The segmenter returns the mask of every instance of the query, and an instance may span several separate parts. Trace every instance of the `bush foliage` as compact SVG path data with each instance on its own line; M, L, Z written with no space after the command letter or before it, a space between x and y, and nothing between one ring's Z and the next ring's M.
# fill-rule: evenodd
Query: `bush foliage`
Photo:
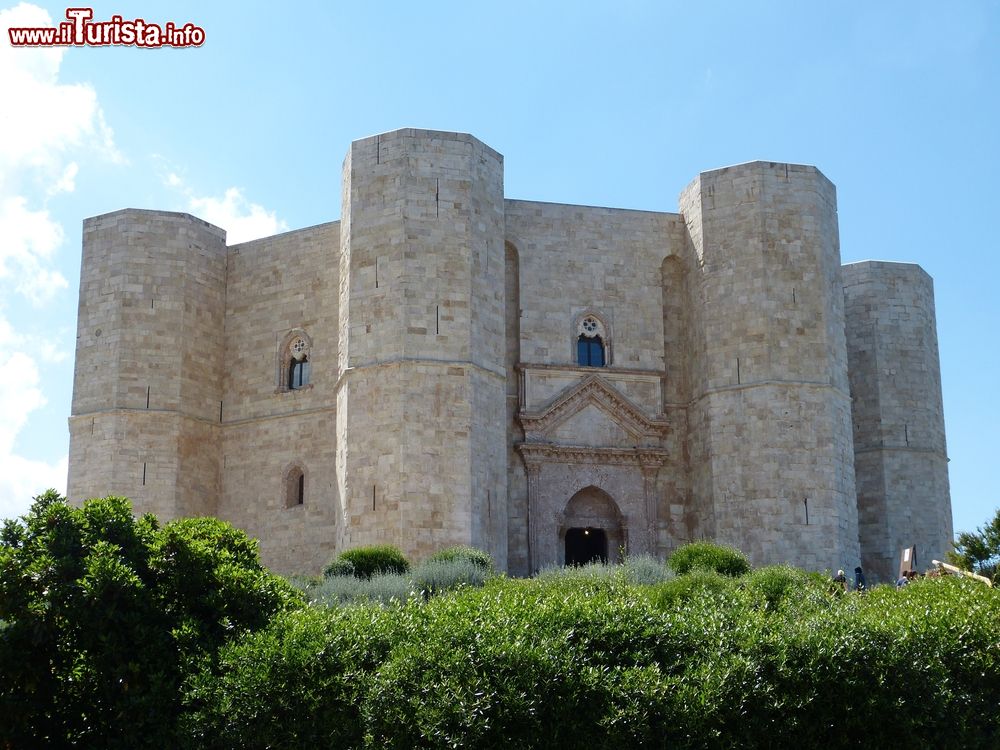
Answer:
M676 575L651 558L547 572L530 581L494 576L464 555L426 562L409 575L377 573L300 582L312 601L352 606L303 606L297 592L259 566L254 543L223 522L191 518L160 527L150 515L135 520L125 499L94 500L75 510L52 492L39 498L26 518L3 526L0 543L0 747L369 748L781 748L890 746L996 748L1000 737L996 708L1000 703L1000 592L958 577L833 596L826 577L779 565L746 573L730 549L699 545L672 562ZM426 600L413 590L438 592Z
M428 558L428 562L463 560L468 561L476 565L487 573L492 573L494 569L494 564L491 554L473 547L460 545L443 549L433 554Z
M268 630L248 634L222 648L219 671L204 670L192 683L194 742L202 747L537 748L584 746L592 748L853 748L900 741L923 747L994 748L997 738L996 706L1000 700L1000 647L994 627L1000 619L1000 592L958 578L920 581L899 590L882 586L864 594L829 596L824 579L779 566L739 579L703 570L651 586L633 584L625 573L552 575L533 580L489 579L484 586L390 608L369 605L293 612L280 616Z
M489 570L473 559L463 556L457 556L452 558L435 559L431 558L417 566L412 573L411 579L416 590L422 593L425 597L465 586L482 586L489 575Z
M206 518L177 520L161 528L151 515L134 518L129 501L119 497L89 500L80 508L71 507L53 490L37 498L26 517L5 522L0 535L0 725L0 746L33 748L75 746L114 748L170 747L181 708L181 684L188 673L211 664L219 647L244 633L265 627L276 612L302 604L292 587L260 566L255 542L223 522Z
M367 579L380 574L404 574L409 571L410 565L408 561L399 549L390 545L370 545L347 550L339 554L324 570L324 575L328 577L350 575L363 579Z
M677 549L668 559L667 566L677 574L683 575L699 568L716 572L720 574L735 577L743 576L750 571L749 561L743 553L735 548L706 541L689 543Z

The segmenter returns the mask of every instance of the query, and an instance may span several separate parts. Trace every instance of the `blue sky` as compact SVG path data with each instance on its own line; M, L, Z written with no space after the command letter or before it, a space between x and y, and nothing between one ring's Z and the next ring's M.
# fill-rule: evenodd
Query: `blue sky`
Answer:
M757 159L815 164L837 185L843 262L873 258L920 263L935 279L955 529L973 529L1000 507L1000 475L992 464L1000 407L996 398L1000 304L996 227L1000 194L1000 2L619 2L610 3L333 3L270 4L121 2L94 6L94 16L195 24L205 29L206 43L199 48L154 50L133 48L14 49L0 38L0 517L23 513L38 490L65 484L82 219L126 207L189 211L223 227L238 241L339 218L341 161L352 139L407 126L469 132L504 154L507 197L676 212L678 192L701 170ZM39 26L65 20L65 4L0 6L0 26Z

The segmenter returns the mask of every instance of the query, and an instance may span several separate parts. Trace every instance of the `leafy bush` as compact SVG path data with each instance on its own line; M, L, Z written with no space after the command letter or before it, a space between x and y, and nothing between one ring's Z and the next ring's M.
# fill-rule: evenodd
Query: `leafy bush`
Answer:
M736 591L736 584L732 578L707 569L697 569L692 572L649 587L646 595L659 606L663 608L678 607L696 599L705 599L714 600L724 596L731 595ZM715 604L720 607L721 601Z
M593 562L583 565L573 565L569 566L555 565L542 568L536 575L535 579L543 582L552 581L577 581L594 583L606 581L615 577L618 571L616 567L599 562Z
M341 571L346 570L345 563L353 564L353 575L358 578L368 579L377 574L403 574L409 571L410 564L399 549L390 545L372 545L359 547L342 552L328 565L324 572L326 576L345 575Z
M665 567L664 563L649 555L640 555L636 556L629 556L622 565L622 572L630 582L642 585L650 585L659 583L669 580L673 577L672 573Z
M328 578L333 577L356 577L356 569L354 563L349 559L345 559L338 557L331 561L324 570L324 576Z
M364 728L359 706L370 686L375 669L386 660L392 640L395 619L383 616L379 607L353 607L349 608L313 608L285 613L275 618L268 629L252 633L220 650L217 670L205 669L188 682L187 703L193 707L184 720L189 745L198 748L240 748L251 749L303 747L361 748Z
M407 575L395 574L377 574L366 580L362 581L363 585L361 592L366 599L384 604L405 602L414 595L412 580Z
M1000 615L1000 592L959 580L922 581L900 590L881 586L862 596L827 596L820 582L778 568L742 581L703 570L653 586L632 585L625 575L549 575L532 580L490 579L482 587L391 608L364 606L281 615L272 626L222 647L217 672L206 669L194 681L192 735L205 747L411 747L541 748L585 745L593 749L626 747L857 748L901 738L928 747L994 748L996 739L995 707L1000 699L1000 646L994 630ZM683 596L656 595L687 585ZM765 612L762 601L779 603Z
M178 520L161 528L150 514L135 519L128 499L117 497L89 500L80 508L71 507L53 490L37 498L25 518L5 522L0 537L0 663L0 745L12 747L63 747L69 745L114 748L164 747L172 745L181 705L180 686L186 673L199 663L211 664L217 649L240 634L266 626L274 613L302 604L296 591L260 566L255 542L227 524L208 518Z
M384 604L405 602L414 595L412 582L408 576L392 574L376 574L370 578L364 579L345 576L334 576L326 578L318 585L309 589L306 594L310 603L326 606L336 606L349 604L379 602Z
M776 610L790 599L796 600L806 595L808 591L826 593L825 576L822 583L818 584L802 571L787 565L774 565L754 570L742 579L742 585L750 597L752 603L761 605L768 610Z
M414 586L426 596L465 586L482 586L489 574L489 570L468 557L457 557L437 559L431 558L417 566L413 571L411 576Z
M688 544L676 549L667 561L667 566L680 576L699 568L714 571L723 575L738 577L744 575L750 571L749 562L744 554L735 548L706 541L701 541Z
M484 551L468 546L461 545L443 549L430 556L427 560L433 562L442 561L465 560L472 562L483 570L488 573L493 572L494 568L494 563L491 555Z

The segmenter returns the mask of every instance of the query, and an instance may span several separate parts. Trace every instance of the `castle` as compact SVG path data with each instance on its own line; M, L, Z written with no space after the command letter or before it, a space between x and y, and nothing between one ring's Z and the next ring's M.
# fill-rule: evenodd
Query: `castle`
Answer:
M871 578L894 578L900 548L916 544L921 565L948 549L952 530L932 281L918 265L882 262L840 263L835 187L813 166L756 162L704 172L681 192L679 214L505 199L502 156L468 134L404 129L355 141L343 163L341 220L227 247L224 231L187 214L127 209L85 220L68 484L70 501L119 493L162 518L206 514L224 518L259 539L263 561L279 571L317 571L335 552L361 544L393 543L414 559L460 542L490 551L501 569L524 575L548 565L648 552L661 558L689 539L712 538L742 548L756 565L786 561L815 570L864 567Z

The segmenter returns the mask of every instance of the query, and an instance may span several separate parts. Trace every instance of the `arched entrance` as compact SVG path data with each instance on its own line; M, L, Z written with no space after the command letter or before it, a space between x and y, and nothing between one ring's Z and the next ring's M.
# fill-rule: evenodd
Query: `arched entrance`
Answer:
M605 491L593 486L578 491L568 502L560 518L559 533L564 551L565 565L577 565L592 562L619 562L626 543L625 525L619 507Z
M565 565L583 565L594 562L606 563L608 559L608 545L607 534L603 529L590 527L584 528L574 527L566 530L565 541Z

